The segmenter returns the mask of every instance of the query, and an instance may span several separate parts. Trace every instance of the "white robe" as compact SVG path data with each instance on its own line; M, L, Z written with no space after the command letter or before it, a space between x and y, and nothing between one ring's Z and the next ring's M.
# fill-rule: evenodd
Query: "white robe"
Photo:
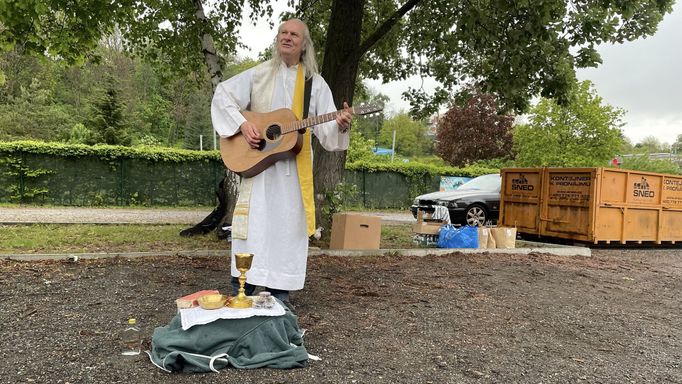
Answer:
M246 240L232 239L232 276L239 276L234 260L234 253L253 253L254 257L251 269L247 273L247 282L254 285L285 290L301 290L304 285L308 252L308 239L305 212L303 207L295 158L280 160L254 177L248 220L248 236ZM214 95L211 108L213 127L220 136L229 137L239 132L239 127L246 119L238 112L249 107L254 79L267 63L245 71L219 84ZM289 68L282 64L273 78L271 110L292 107L293 95L297 70L297 65ZM330 89L322 77L316 74L313 79L308 117L336 111ZM326 150L347 150L349 142L349 133L340 133L335 121L313 127L313 133Z

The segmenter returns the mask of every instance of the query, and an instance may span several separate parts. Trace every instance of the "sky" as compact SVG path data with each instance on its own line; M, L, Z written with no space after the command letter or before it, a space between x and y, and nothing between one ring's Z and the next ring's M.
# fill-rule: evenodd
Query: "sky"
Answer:
M591 80L594 84L596 93L603 98L604 103L625 110L623 132L634 145L650 135L662 142L672 144L682 132L682 49L682 0L674 5L672 13L666 15L653 36L621 44L607 44L597 47L603 62L598 68L581 69L577 71L578 80ZM417 88L423 87L427 92L433 90L437 84L433 79L422 79L418 77L413 77L403 81L383 84L379 81L371 80L365 83L376 91L389 96L390 102L386 107L386 112L393 114L409 110L409 103L401 99L401 94L410 87ZM250 49L238 51L241 56L257 58L258 53L271 44L275 35L266 22L262 21L255 27L247 22L243 23L241 34L243 42L248 45ZM279 2L274 2L275 17L286 7Z

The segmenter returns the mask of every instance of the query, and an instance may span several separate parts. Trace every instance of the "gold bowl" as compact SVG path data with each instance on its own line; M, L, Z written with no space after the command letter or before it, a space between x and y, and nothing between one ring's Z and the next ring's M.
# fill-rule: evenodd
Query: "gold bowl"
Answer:
M220 294L209 294L200 296L197 300L201 308L208 310L218 309L224 307L229 299L227 296Z

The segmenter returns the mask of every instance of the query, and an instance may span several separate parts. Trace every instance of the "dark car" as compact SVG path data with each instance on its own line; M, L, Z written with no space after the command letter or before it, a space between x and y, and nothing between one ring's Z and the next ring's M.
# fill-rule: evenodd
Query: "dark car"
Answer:
M489 174L474 178L463 184L454 191L436 192L418 196L411 207L411 211L416 219L418 209L430 213L434 212L434 206L446 206L449 212L450 219L453 224L470 225L483 225L490 221L496 222L499 216L501 178L499 174Z

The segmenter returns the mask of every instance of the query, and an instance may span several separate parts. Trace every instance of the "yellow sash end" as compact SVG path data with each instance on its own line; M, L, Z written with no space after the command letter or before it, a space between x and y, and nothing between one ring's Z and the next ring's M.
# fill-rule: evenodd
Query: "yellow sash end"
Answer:
M312 166L312 157L311 134L310 129L307 129L303 135L303 142L301 151L296 155L296 163L299 180L306 217L308 236L312 236L315 232L315 213L314 190ZM292 110L299 121L303 116L304 100L305 78L303 65L299 63L295 86Z

